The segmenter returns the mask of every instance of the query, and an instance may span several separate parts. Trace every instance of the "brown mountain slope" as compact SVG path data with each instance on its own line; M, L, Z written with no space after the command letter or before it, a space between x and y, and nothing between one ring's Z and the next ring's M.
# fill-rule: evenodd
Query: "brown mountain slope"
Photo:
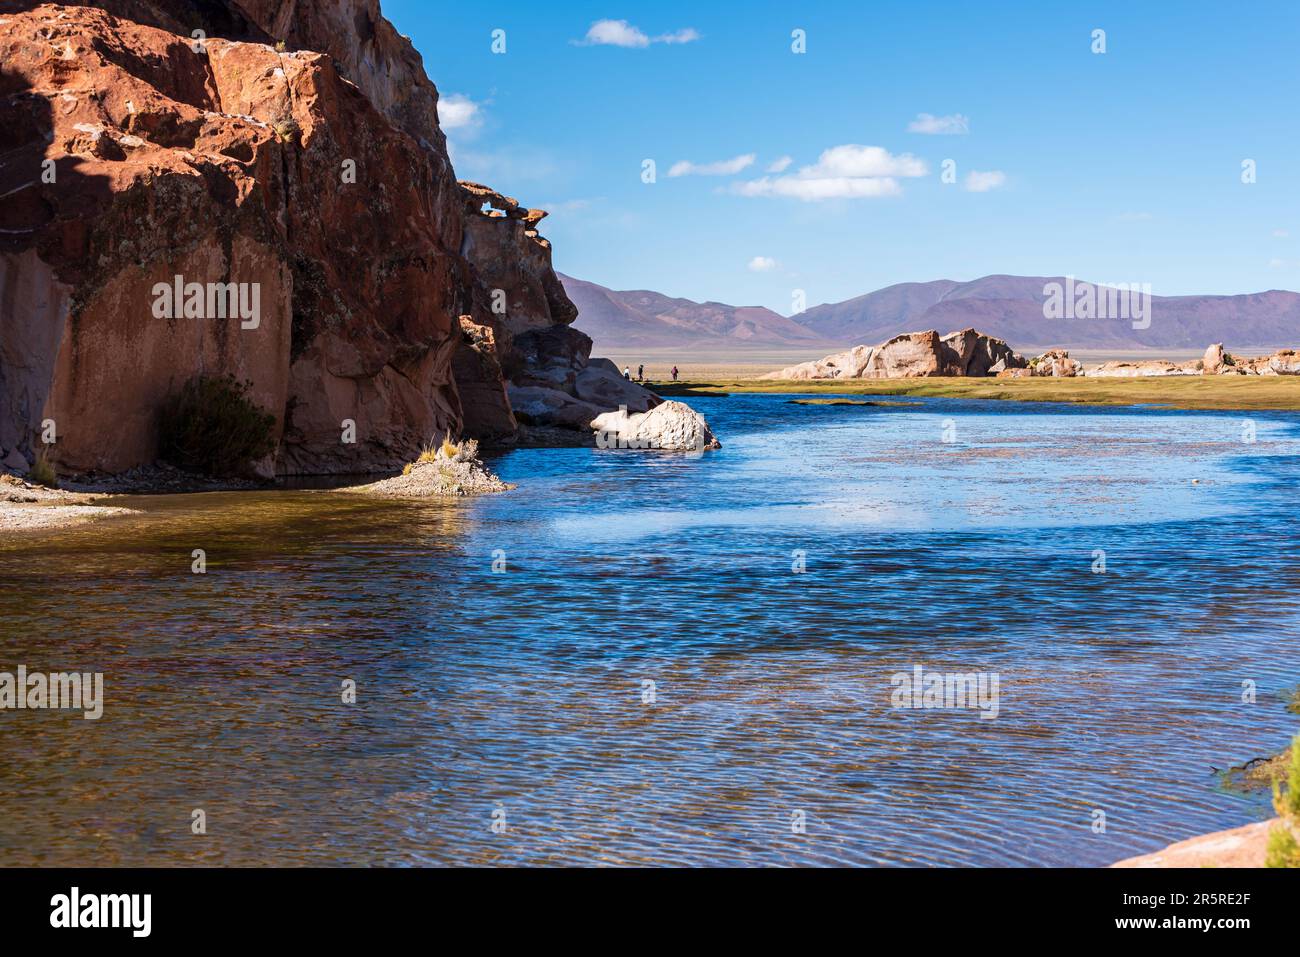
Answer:
M1065 278L991 275L967 282L943 280L897 284L841 302L821 304L789 319L762 307L735 307L715 302L698 303L645 290L617 291L566 276L560 278L581 313L576 325L594 337L603 351L669 346L710 348L847 346L881 342L909 331L975 328L1025 351L1050 347L1139 351L1158 348L1203 349L1207 343L1221 341L1230 348L1247 349L1293 346L1300 341L1300 293L1278 290L1243 295L1151 297L1151 320L1148 328L1136 328L1130 319L1044 318L1045 285L1066 282Z
M578 306L579 316L575 326L593 338L597 350L686 346L708 347L783 346L814 347L827 344L818 333L795 321L763 307L740 307L714 302L699 303L646 290L618 291L561 274L560 278L569 297Z
M1096 349L1201 348L1209 342L1222 341L1235 348L1283 346L1300 341L1300 293L1278 290L1234 296L1205 296L1151 297L1151 324L1143 330L1125 319L1044 318L1044 285L1065 282L1064 277L1023 277L995 275L964 283L946 281L899 284L845 302L815 306L796 318L803 324L827 338L852 343L873 343L910 330L976 327L986 334L1007 340L1019 349L1053 346Z

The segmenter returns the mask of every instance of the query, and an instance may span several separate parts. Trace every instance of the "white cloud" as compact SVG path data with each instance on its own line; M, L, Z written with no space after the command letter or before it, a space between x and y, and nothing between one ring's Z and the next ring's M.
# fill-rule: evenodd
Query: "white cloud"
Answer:
M743 196L775 196L795 198L805 201L816 201L847 198L866 198L901 194L901 188L895 179L889 178L853 178L843 177L833 178L803 179L796 177L764 177L760 179L737 184L733 191Z
M803 178L848 177L886 177L890 176L915 177L927 175L928 171L925 162L910 154L893 155L882 147L848 144L830 148L821 153L817 163L812 166L801 168L798 175Z
M629 48L644 48L653 43L682 44L698 40L702 37L697 30L689 27L651 38L643 31L624 20L605 19L594 22L589 29L583 40L573 42L576 46L607 45Z
M897 195L902 192L898 178L927 176L928 169L924 161L910 154L893 155L882 147L845 144L822 151L816 164L800 168L794 175L767 177L733 185L732 191L742 196L778 196L810 201L850 198L864 198Z
M679 161L670 168L667 175L672 178L687 175L722 176L733 175L753 164L757 156L751 153L738 156L728 160L702 164L697 164L687 161Z
M440 97L437 108L439 123L443 130L450 130L477 127L482 121L482 105L462 94L451 94Z
M654 42L660 42L668 44L679 44L692 42L701 39L701 34L693 28L684 28L673 33L667 34L654 38Z
M769 257L759 256L755 256L748 264L747 268L751 271L758 272L768 272L774 270L779 265L775 259Z
M1289 238L1289 231L1285 229L1274 229L1271 235L1275 238L1284 239Z
M784 172L793 162L793 158L787 155L781 157L770 164L767 168L767 173L779 173Z
M954 135L967 134L969 130L969 118L961 114L937 116L927 113L919 113L916 118L908 126L908 132L937 135Z
M987 192L1000 187L1006 183L1006 175L1000 171L972 171L967 174L964 187L967 191L976 192Z
M1273 269L1281 269L1286 267L1287 263L1284 259L1274 258L1269 260L1268 266Z

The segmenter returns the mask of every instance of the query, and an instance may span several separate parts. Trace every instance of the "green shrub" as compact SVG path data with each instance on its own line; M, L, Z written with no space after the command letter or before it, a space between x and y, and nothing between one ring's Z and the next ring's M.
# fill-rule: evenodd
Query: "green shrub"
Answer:
M37 456L26 478L30 483L51 488L58 488L57 473L53 463L49 458L45 451L41 451Z
M1267 851L1266 866L1272 868L1300 868L1300 843L1295 835L1300 831L1300 735L1293 740L1291 751L1291 759L1286 790L1282 789L1280 783L1275 781L1273 787L1274 807L1280 817L1280 823L1270 835Z
M247 474L253 463L271 453L275 446L274 432L275 416L263 410L248 398L251 382L240 382L230 375L215 378L199 377L191 380L169 402L163 411L160 446L161 458L181 468L218 477Z

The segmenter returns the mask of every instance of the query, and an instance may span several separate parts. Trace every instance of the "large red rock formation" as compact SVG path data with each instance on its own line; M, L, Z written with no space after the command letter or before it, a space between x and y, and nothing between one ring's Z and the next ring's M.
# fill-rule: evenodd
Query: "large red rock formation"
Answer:
M436 119L437 94L412 46L381 17L376 0L107 1L91 6L0 2L0 141L6 145L0 185L0 461L32 460L46 419L57 426L56 460L66 471L118 471L154 461L164 400L194 375L233 374L252 383L252 399L276 415L279 441L274 467L280 474L367 471L396 467L445 433L507 437L516 429L501 377L502 359L524 333L568 335L575 311L551 269L549 246L535 233L539 212L503 216L507 230L485 224L454 175ZM167 317L159 295L179 275L184 283L232 283L257 296L257 320L213 317L211 300L203 318ZM503 289L509 305L503 318L492 312L493 289Z

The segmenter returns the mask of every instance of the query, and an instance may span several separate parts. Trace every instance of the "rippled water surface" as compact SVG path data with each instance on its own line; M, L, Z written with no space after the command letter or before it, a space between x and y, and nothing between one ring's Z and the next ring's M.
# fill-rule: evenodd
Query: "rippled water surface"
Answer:
M104 671L106 704L99 722L56 711L0 711L0 864L1100 864L1265 815L1266 800L1225 791L1214 770L1278 751L1300 723L1283 700L1300 679L1300 553L1294 532L1300 469L1300 417L1253 413L1259 441L1243 444L1242 416L927 399L882 406L800 406L779 395L693 399L725 445L700 457L579 449L510 451L493 464L517 491L453 504L376 502L322 491L179 496L127 502L144 513L69 531L0 541L0 669ZM988 721L975 709L893 709L891 676L915 668L999 676L999 716ZM193 549L206 550L208 574L191 574ZM207 835L191 834L193 810L206 812ZM343 680L356 681L356 704L341 701ZM1094 810L1106 812L1106 833L1093 833Z

